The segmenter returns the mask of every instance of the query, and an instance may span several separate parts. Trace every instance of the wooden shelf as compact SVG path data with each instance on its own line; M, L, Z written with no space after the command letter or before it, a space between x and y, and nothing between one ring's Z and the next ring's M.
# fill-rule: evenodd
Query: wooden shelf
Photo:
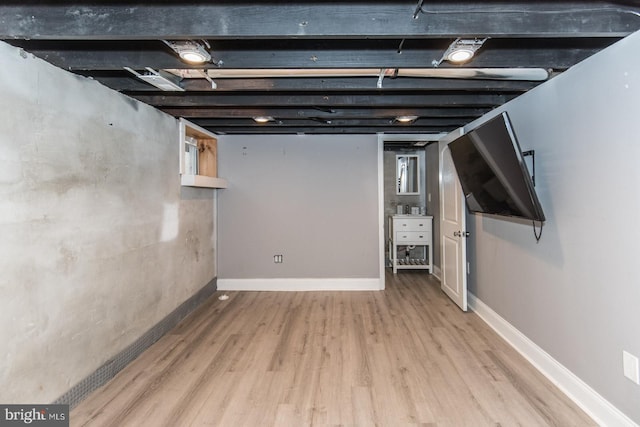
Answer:
M181 185L184 186L196 187L211 188L227 188L228 184L227 180L222 178L199 175L193 175L181 174Z
M180 117L179 125L180 131L179 140L180 144L180 163L181 185L185 186L209 188L226 188L228 184L226 180L217 177L217 140L215 135L200 127ZM197 151L191 151L192 154L186 153L187 160L185 160L185 147L195 150L197 146ZM187 147L187 140L189 140L189 144Z

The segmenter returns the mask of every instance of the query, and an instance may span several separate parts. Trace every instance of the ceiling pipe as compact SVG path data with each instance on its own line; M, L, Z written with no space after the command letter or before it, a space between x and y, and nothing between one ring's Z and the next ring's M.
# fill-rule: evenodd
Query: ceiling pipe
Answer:
M207 70L208 76L213 79L228 78L266 78L327 77L375 77L380 80L384 77L408 77L441 78L474 79L536 81L546 81L549 77L549 72L542 68L402 68L396 69L374 68L358 69L351 69L211 69Z

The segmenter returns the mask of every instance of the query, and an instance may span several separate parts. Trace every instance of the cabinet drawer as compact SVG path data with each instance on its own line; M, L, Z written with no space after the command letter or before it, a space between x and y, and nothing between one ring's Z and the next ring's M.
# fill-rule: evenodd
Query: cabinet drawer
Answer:
M424 218L405 218L401 219L394 219L394 226L396 231L421 231L430 229L430 219Z
M431 245L431 233L428 231L423 232L417 231L408 231L404 232L399 230L396 234L396 244L408 243L413 244Z

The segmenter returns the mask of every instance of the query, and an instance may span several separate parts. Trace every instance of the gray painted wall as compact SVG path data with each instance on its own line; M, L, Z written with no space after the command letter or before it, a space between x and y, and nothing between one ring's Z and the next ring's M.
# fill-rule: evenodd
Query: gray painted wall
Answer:
M0 198L0 393L0 403L50 403L87 376L213 279L215 275L213 231L214 200L211 190L183 189L179 186L177 124L173 118L106 88L95 82L68 73L0 42Z
M504 106L510 116L522 149L536 149L537 191L547 218L541 241L537 245L530 224L501 220L485 216L470 216L469 223L472 234L469 243L472 272L468 287L475 295L637 423L640 423L640 387L623 376L622 350L640 357L640 281L637 270L640 230L635 226L640 208L640 143L638 125L640 106L640 33L636 33Z
M218 140L219 174L229 180L229 187L219 193L218 242L222 250L218 258L220 279L274 278L379 278L378 207L378 148L376 135L360 136L327 136L295 135L291 136L223 136ZM281 253L284 258L283 264L275 264L272 257Z

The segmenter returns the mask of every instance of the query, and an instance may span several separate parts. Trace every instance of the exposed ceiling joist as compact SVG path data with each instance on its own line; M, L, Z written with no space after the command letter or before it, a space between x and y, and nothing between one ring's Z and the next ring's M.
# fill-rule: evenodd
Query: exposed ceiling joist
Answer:
M433 127L398 126L390 125L385 127L355 126L344 127L340 126L323 126L313 125L315 126L285 128L278 126L259 126L239 129L233 128L218 128L209 130L218 134L253 134L257 135L280 134L369 134L374 133L397 134L401 134L405 135L410 133L427 134L433 134L448 133L454 130L455 127L438 126Z
M407 38L442 37L577 37L622 37L637 29L640 17L622 2L552 2L491 1L483 2L426 2L414 20L415 1L397 2L389 0L370 2L304 2L294 3L218 2L214 3L192 2L130 4L118 2L106 2L85 5L56 2L24 1L2 7L0 18L0 38L46 39L59 40L135 40L243 38L312 38L319 39L342 38Z
M343 78L289 78L215 79L217 87L213 89L208 81L201 79L184 79L180 84L186 91L208 91L213 90L217 92L240 91L354 91L369 91L377 92L377 78L367 77ZM465 91L488 92L500 91L515 92L524 92L536 86L538 82L499 80L434 79L422 78L403 78L386 78L383 83L383 89L398 91ZM122 73L118 73L123 75L113 76L101 74L91 74L93 78L110 87L128 91L153 91L157 89Z
M190 119L215 117L225 119L246 118L269 115L283 119L297 119L309 117L318 117L330 119L339 118L343 119L350 118L354 119L369 118L388 118L400 115L415 115L421 117L446 118L453 117L459 117L463 119L474 119L490 111L492 107L478 108L384 108L375 108L371 107L322 109L316 108L271 108L267 109L252 107L235 107L231 109L223 107L214 108L208 107L198 107L194 108L162 108L166 113L176 116Z
M446 106L459 105L480 107L500 105L514 98L518 94L471 94L461 93L439 94L403 94L385 93L384 95L338 94L323 95L315 93L309 94L253 93L242 92L237 94L219 93L198 93L182 92L177 95L165 95L129 94L133 97L145 103L161 107L186 107L205 106L209 107L220 106L230 107L239 106L268 106L279 107L284 105L293 106L324 106L328 107L351 106L404 107L417 106L421 107L432 106Z
M273 122L262 125L264 127L274 126L287 127L310 127L319 125L328 125L344 127L347 126L364 126L369 127L382 126L387 127L394 122L395 118L377 118L347 119L319 117L310 116L309 118L297 119L288 119L279 117L275 118ZM245 122L252 119L240 119L230 120L226 118L204 119L198 119L198 125L204 127L217 129L239 127L246 127L249 123ZM438 127L438 126L455 128L465 124L465 118L422 118L413 122L412 125L426 127Z
M319 43L293 43L293 45L279 43L264 50L264 43L257 41L249 43L210 42L215 62L201 65L190 65L183 62L159 41L131 42L66 42L61 46L59 42L26 41L19 44L26 50L57 65L73 71L92 70L121 70L124 65L137 70L150 66L156 68L219 68L218 62L222 61L221 67L227 69L320 68L392 68L431 67L433 62L441 57L450 40L414 40L406 43L399 49L401 40L369 40L365 43L350 43L344 40ZM540 39L487 40L485 48L479 52L473 63L474 67L482 68L511 67L515 62L520 67L565 69L574 64L581 61L614 42L615 38L587 39L576 38L569 40L556 40L544 41Z
M123 0L102 0L83 2L76 0L8 0L0 3L0 38L62 68L90 78L177 117L184 117L217 133L247 134L346 133L435 133L452 131L531 89L640 28L640 4L634 0L597 1L445 0L420 1L412 0L334 1L294 0L289 2L158 0L130 3ZM444 61L444 53L459 37L483 41L472 59L462 65ZM170 46L177 41L197 43L212 60L200 65L185 64ZM151 71L172 83L152 85L132 75ZM418 117L412 123L403 124L394 119L403 115ZM261 115L275 118L262 125L252 119Z

